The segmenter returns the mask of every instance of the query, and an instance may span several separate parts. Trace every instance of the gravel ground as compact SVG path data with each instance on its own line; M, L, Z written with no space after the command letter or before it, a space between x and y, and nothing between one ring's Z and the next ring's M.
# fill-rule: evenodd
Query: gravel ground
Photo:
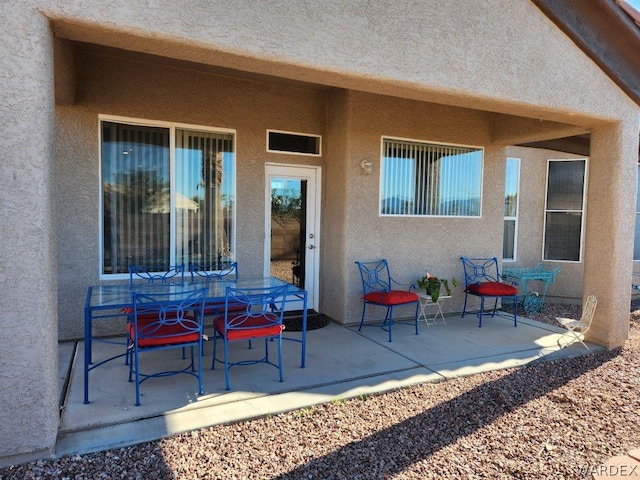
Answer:
M523 479L586 478L610 457L640 446L640 394L640 309L640 305L632 305L629 340L623 349L589 354L579 358L539 363L519 368L491 372L434 384L424 384L383 394L341 401L247 422L204 429L145 444L94 454L42 461L0 470L0 479L307 479L337 479L519 478ZM556 316L577 316L580 306L548 305L546 313L535 317L549 323Z

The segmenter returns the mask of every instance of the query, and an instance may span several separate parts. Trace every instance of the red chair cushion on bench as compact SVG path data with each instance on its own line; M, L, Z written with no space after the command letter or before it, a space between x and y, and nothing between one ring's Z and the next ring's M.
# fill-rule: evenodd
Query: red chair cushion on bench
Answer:
M517 295L517 290L515 287L499 282L482 282L469 285L465 291L473 295L484 296L513 296Z
M365 295L364 300L371 303L381 304L386 306L406 304L407 303L416 302L420 299L415 293L406 291L396 290L392 290L388 292L371 292Z

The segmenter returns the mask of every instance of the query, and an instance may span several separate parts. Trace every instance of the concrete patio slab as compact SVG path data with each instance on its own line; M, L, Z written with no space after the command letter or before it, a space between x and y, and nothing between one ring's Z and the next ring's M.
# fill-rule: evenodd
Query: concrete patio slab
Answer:
M90 404L83 404L83 342L60 344L61 390L65 382L63 365L72 365L62 411L56 455L83 453L133 444L208 426L236 422L337 400L387 391L407 386L522 365L531 362L585 354L589 352L578 344L560 350L556 342L562 332L560 328L521 318L516 328L507 318L488 318L479 329L474 315L447 317L447 324L427 325L421 321L417 337L411 326L394 325L394 342L388 343L387 333L375 326L364 327L360 333L354 328L332 323L323 328L308 332L306 368L300 368L300 343L287 341L283 345L284 382L279 383L276 368L266 365L231 368L231 391L224 390L224 373L221 365L211 371L212 345L208 341L204 351L204 395L197 396L197 379L188 375L151 379L141 385L141 406L135 406L135 385L127 381L128 370L122 357L90 371ZM147 354L142 361L151 368L181 365L181 355L177 350ZM94 361L123 352L124 346L97 342L94 346ZM232 355L263 354L263 342L253 341L253 352L244 341L233 345ZM276 357L275 343L270 342L270 356ZM291 337L300 338L301 333L287 333Z

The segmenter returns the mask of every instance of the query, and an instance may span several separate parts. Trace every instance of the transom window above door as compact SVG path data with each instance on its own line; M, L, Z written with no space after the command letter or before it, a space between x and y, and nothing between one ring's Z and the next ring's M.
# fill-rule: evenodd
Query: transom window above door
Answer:
M216 130L199 127L113 118L101 116L100 126L101 142L101 276L128 275L128 264L144 265L161 271L172 265L195 263L212 263L232 261L235 255L235 132L227 130Z
M380 215L408 216L479 217L481 212L483 156L483 148L425 143L400 139L382 138L382 149L380 203Z

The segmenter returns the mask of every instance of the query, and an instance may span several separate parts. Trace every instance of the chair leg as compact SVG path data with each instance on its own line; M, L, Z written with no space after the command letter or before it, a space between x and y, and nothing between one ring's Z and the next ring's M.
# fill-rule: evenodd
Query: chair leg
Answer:
M202 368L203 346L203 341L201 337L199 344L198 351L198 377L199 395L203 395L204 393L202 375Z
M358 331L361 331L361 327L362 328L365 316L366 307L366 303L363 303L363 307L361 321L359 326Z
M214 325L213 336L214 334L213 342L212 359L211 370L215 369L216 356L217 350L217 341L218 337L217 330Z
M139 354L136 348L133 355L133 359L135 371L135 381L136 399L135 406L140 406L140 389L139 366Z
M479 322L478 327L482 327L482 320L484 308L484 302L485 298L484 297L480 297L480 303Z
M269 363L269 356L268 343L270 339L266 338L264 339L265 355L265 362Z
M228 392L230 389L229 373L228 352L228 340L227 340L223 338L224 346L224 353L225 375L225 387Z
M512 301L513 302L514 316L514 327L517 327L517 318L518 302L518 298L519 297L515 296Z
M417 302L416 306L415 325L415 334L418 335L418 318L419 314L420 302Z
M464 318L466 312L467 300L468 295L469 294L465 293L464 303L463 307L462 318Z
M385 323L383 323L383 325L387 323L387 319L388 317L388 341L392 343L392 335L393 315L393 307L389 307L387 310L387 315L385 318Z
M278 361L279 377L279 381L283 383L283 378L282 357L282 334L280 334L278 338Z
M576 341L580 342L587 350L591 350L589 348L580 337L580 333L573 330L568 329L559 339L558 337L557 343L560 348L565 348L570 345ZM561 341L566 337L570 337L569 341L562 346Z

